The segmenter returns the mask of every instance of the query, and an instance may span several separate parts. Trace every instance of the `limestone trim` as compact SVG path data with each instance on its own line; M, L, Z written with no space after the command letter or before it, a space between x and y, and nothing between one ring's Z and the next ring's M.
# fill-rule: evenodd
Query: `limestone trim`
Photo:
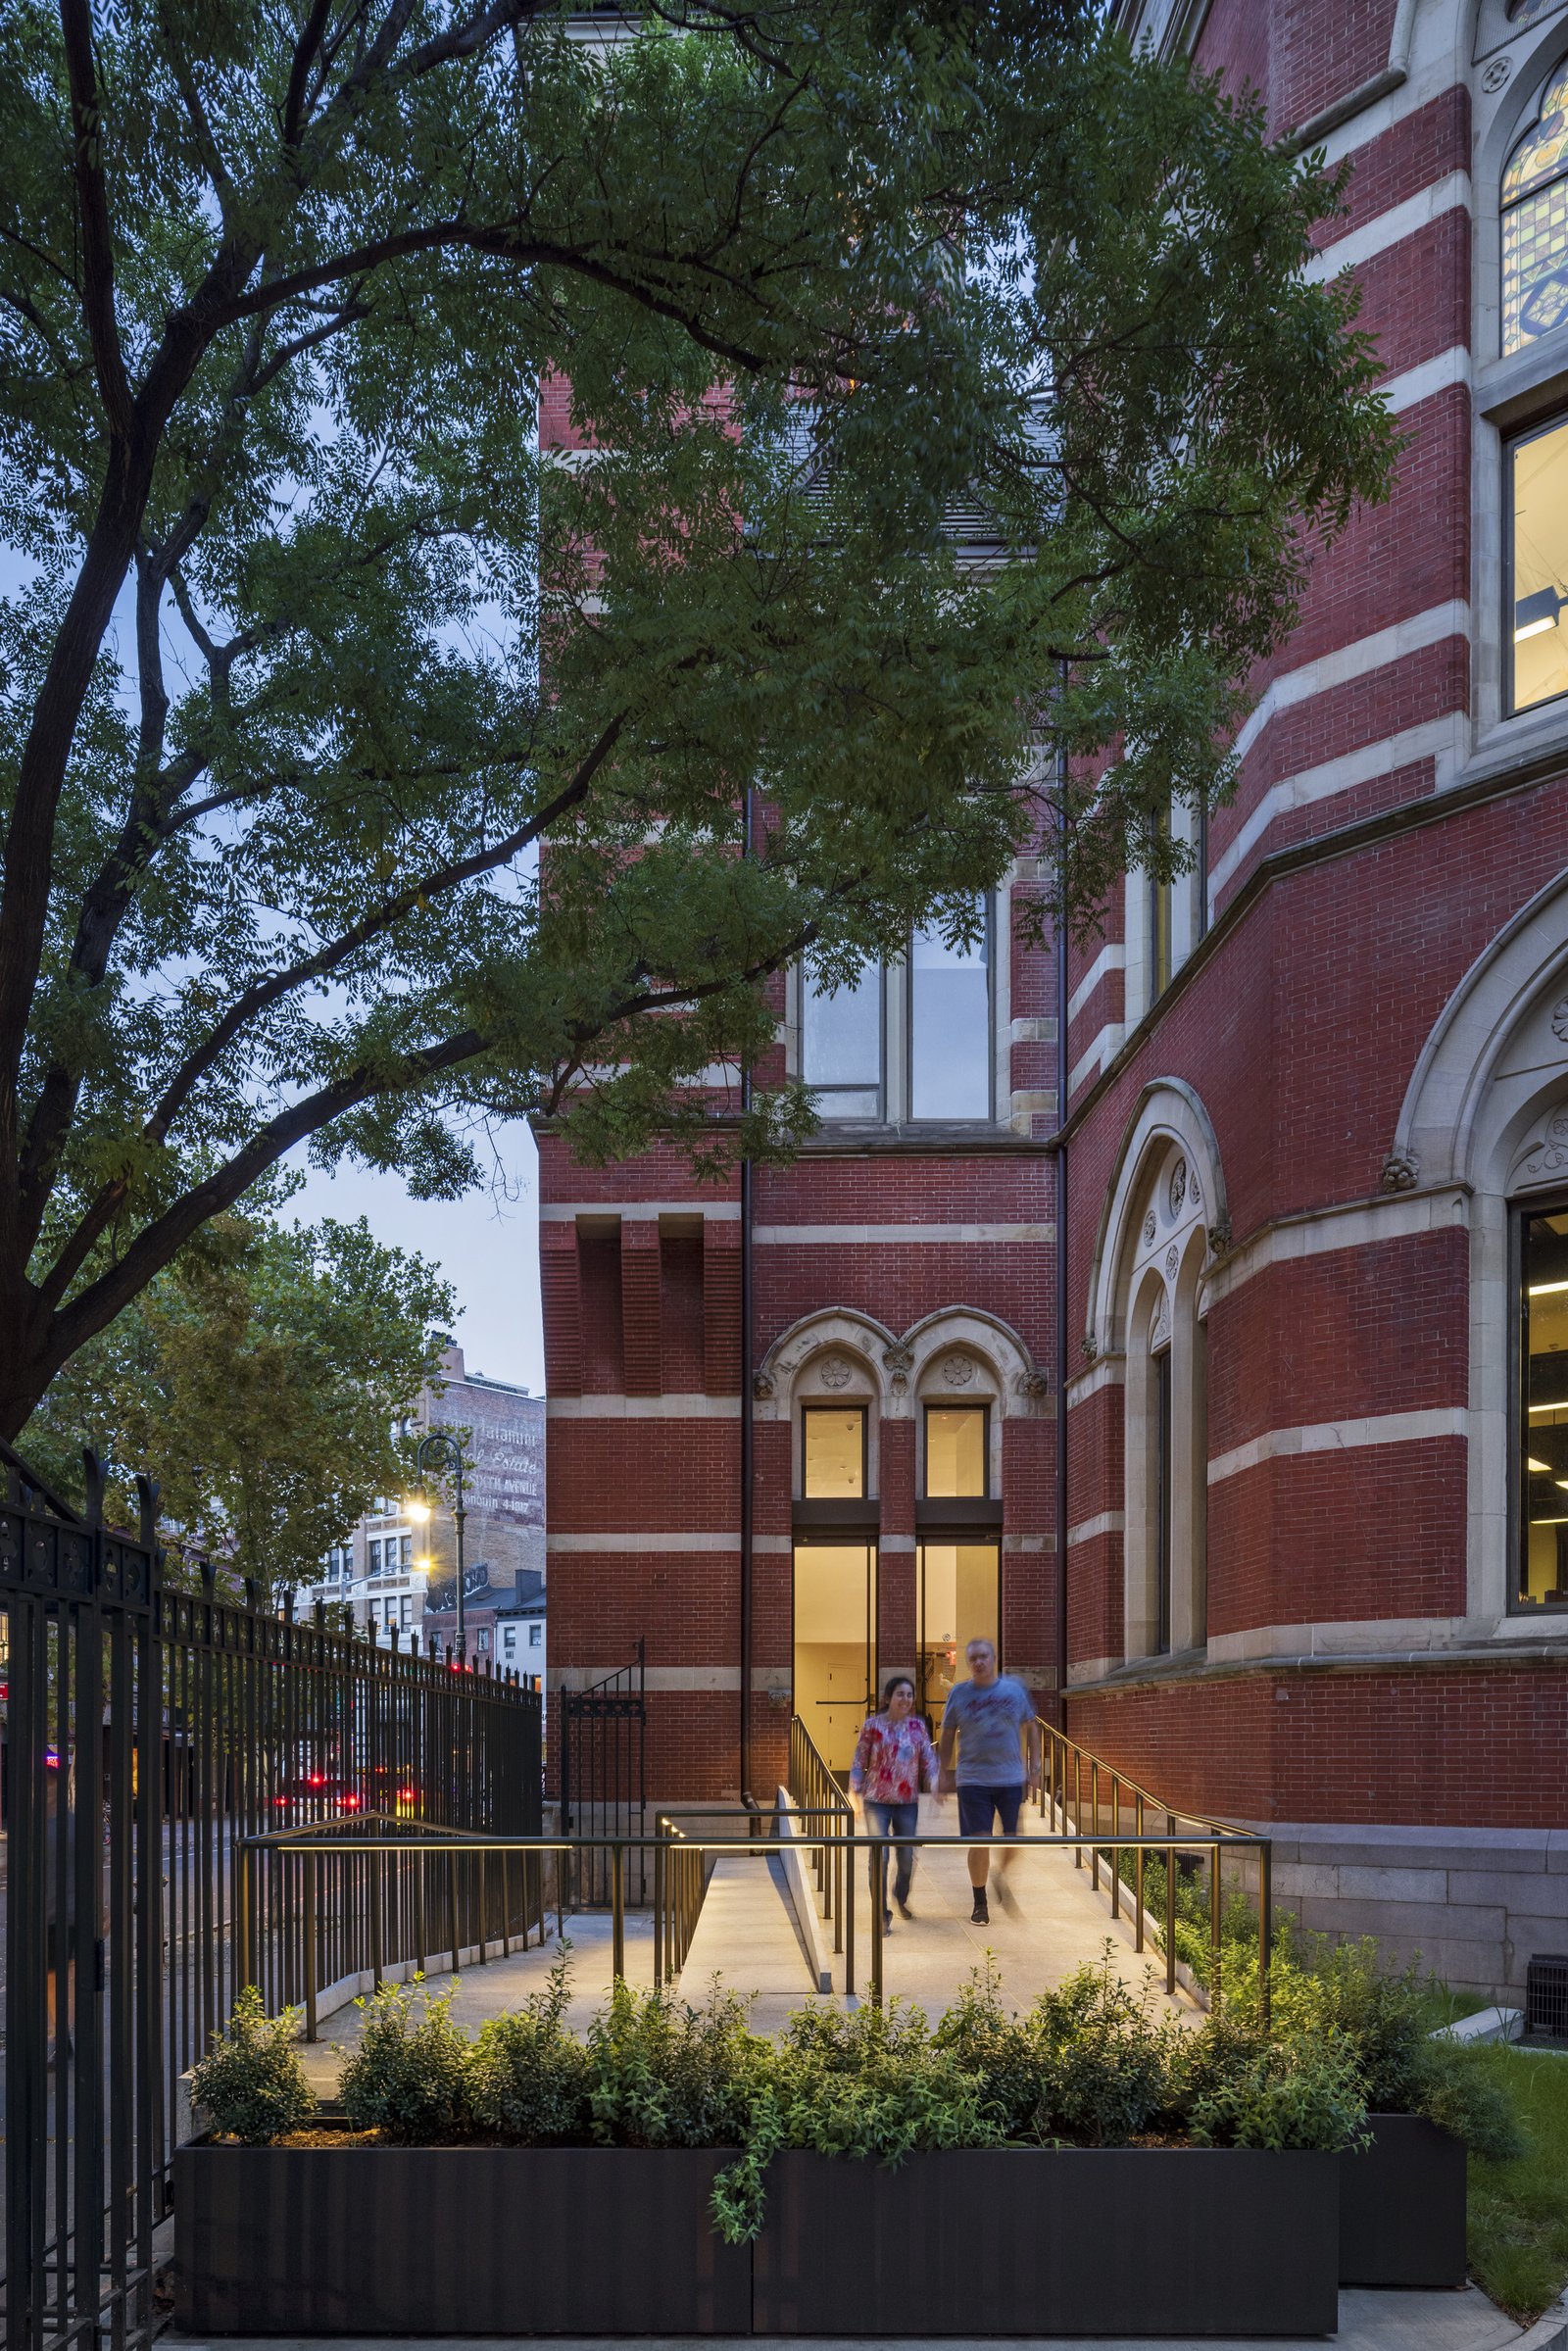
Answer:
M1257 801L1235 835L1211 864L1208 888L1211 913L1228 884L1280 815L1311 806L1404 767L1430 759L1434 764L1434 790L1441 792L1458 769L1468 747L1468 721L1458 712L1424 722L1279 779Z
M1067 1017L1070 1022L1077 1018L1103 981L1116 972L1124 970L1126 958L1125 946L1118 942L1108 942L1101 946L1089 967L1070 994L1067 1006Z
M1112 1179L1106 1193L1090 1272L1088 1338L1097 1356L1121 1356L1126 1349L1125 1307L1120 1296L1132 1265L1136 1228L1131 1213L1132 1195L1145 1186L1157 1146L1179 1146L1199 1188L1206 1225L1223 1231L1229 1222L1220 1154L1211 1120L1196 1090L1181 1078L1165 1077L1153 1081L1143 1089L1124 1134Z
M1561 1674L1565 1657L1563 1645L1544 1641L1503 1644L1483 1639L1472 1645L1436 1649L1385 1649L1374 1646L1354 1652L1310 1652L1217 1660L1203 1652L1194 1659L1089 1660L1069 1673L1073 1695L1106 1693L1157 1686L1186 1685L1259 1676L1330 1674L1385 1674L1392 1672L1495 1671L1502 1666Z
M754 1243L759 1246L894 1245L1049 1243L1055 1239L1054 1224L1048 1222L859 1224L841 1223L759 1226L754 1229Z
M738 1221L740 1214L739 1202L708 1200L700 1197L680 1200L547 1202L540 1205L538 1213L541 1222L574 1223L578 1218L601 1217L631 1221L652 1220L666 1216L701 1217L706 1221Z
M1449 1186L1428 1190L1392 1193L1327 1206L1267 1224L1208 1271L1200 1296L1202 1310L1227 1299L1249 1282L1273 1267L1346 1249L1379 1246L1399 1239L1468 1227L1469 1198L1465 1187Z
M1209 1637L1208 1656L1216 1662L1261 1662L1272 1658L1334 1657L1378 1653L1393 1656L1473 1654L1484 1648L1504 1663L1520 1637L1509 1623L1451 1616L1379 1620L1339 1620L1260 1626ZM1554 1648L1568 1663L1568 1629L1556 1640L1544 1635L1527 1646Z
M1207 1482L1210 1488L1273 1458L1468 1436L1469 1409L1459 1406L1426 1409L1275 1429L1249 1440L1208 1461Z
M982 1309L956 1303L920 1318L900 1337L870 1317L849 1309L831 1308L803 1317L774 1342L758 1368L756 1415L760 1420L798 1419L798 1405L806 1398L864 1400L869 1410L868 1442L872 1468L876 1463L878 1419L910 1419L942 1358L972 1362L976 1378L961 1391L993 1402L993 1443L1000 1445L1000 1423L1005 1418L1033 1416L1043 1409L1046 1385L1019 1334L1003 1320ZM994 1492L1000 1492L1000 1452L993 1466ZM829 1361L835 1365L831 1381L821 1375ZM938 1381L937 1394L959 1393Z
M1069 1549L1105 1535L1124 1533L1126 1515L1119 1508L1102 1511L1069 1527L1066 1540Z
M1068 1081L1068 1095L1074 1093L1086 1080L1102 1072L1115 1054L1126 1032L1126 1023L1110 1022L1102 1025L1088 1049L1073 1066Z
M1271 680L1238 730L1233 751L1237 759L1243 759L1275 715L1453 637L1469 638L1471 612L1467 600L1451 599L1335 649Z
M1470 212L1473 200L1471 178L1467 170L1454 170L1319 249L1300 273L1306 282L1321 282L1361 266L1427 227L1455 209Z
M1124 1385L1126 1377L1125 1357L1118 1354L1102 1356L1087 1370L1075 1375L1065 1383L1069 1409L1075 1408L1104 1387Z

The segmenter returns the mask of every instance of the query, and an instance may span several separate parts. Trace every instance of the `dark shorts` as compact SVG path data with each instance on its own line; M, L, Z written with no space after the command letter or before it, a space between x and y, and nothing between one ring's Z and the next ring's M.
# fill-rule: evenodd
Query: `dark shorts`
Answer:
M1017 1834L1018 1817L1024 1790L1022 1782L1008 1785L958 1785L957 1791L959 1830L964 1836L983 1837L993 1834L993 1814L999 1816L1001 1834L1011 1837Z

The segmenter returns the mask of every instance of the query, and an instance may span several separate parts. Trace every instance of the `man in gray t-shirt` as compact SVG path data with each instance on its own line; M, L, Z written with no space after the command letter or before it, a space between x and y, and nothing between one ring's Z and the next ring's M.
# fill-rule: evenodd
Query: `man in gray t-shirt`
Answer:
M1021 1683L999 1672L994 1642L980 1637L966 1645L970 1679L954 1687L946 1700L939 1751L939 1794L956 1788L960 1834L989 1837L998 1824L1002 1835L1016 1836L1021 1799L1040 1788L1042 1742L1033 1701ZM988 1924L989 1846L979 1844L968 1851L968 1870L973 1894L972 1923ZM998 1893L1005 1909L1017 1910L1006 1877L1015 1853L1008 1847L998 1864Z

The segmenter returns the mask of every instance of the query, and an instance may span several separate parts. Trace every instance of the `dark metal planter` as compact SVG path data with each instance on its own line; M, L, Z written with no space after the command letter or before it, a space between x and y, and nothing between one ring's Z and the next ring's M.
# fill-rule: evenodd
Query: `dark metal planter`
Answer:
M1347 2285L1397 2287L1459 2287L1466 2279L1466 2153L1460 2140L1417 2116L1374 2115L1368 2118L1375 2134L1371 2148L1340 2155L1340 2280Z
M726 2246L711 2229L708 2198L722 2153L580 2149L246 2149L196 2142L176 2154L176 2324L188 2333L267 2335L837 2335L842 2336L1315 2335L1337 2325L1339 2158L1231 2150L970 2150L915 2155L896 2172L874 2164L790 2153L768 2168L766 2225L755 2248Z
M920 2153L897 2170L799 2153L776 2158L769 2170L767 2216L754 2267L753 2329L757 2334L921 2337L1014 2335L1311 2335L1333 2332L1337 2320L1339 2159L1331 2155L1198 2149L1005 2149Z
M723 2153L575 2148L244 2148L196 2142L175 2154L176 2324L187 2332L297 2335L746 2334L751 2328L751 2250L724 2244L711 2228L708 2196Z

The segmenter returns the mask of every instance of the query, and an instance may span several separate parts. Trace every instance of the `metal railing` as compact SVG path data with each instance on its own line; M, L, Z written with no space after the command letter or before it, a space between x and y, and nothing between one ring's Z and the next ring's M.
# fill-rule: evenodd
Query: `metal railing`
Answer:
M1178 1981L1177 1922L1180 1859L1208 1854L1209 2000L1216 2004L1222 1994L1223 1856L1227 1853L1256 1852L1258 1876L1256 1894L1262 1996L1266 2007L1272 1934L1272 1844L1228 1821L1177 1808L1042 1720L1042 1771L1038 1809L1042 1816L1089 1833L1075 1841L1075 1867L1090 1867L1092 1887L1099 1891L1101 1868L1107 1869L1110 1916L1120 1918L1124 1892L1129 1895L1136 1951L1144 1952L1150 1923L1145 1897L1146 1857L1150 1851L1168 1847L1161 1909L1156 1931L1165 1965L1165 1989L1173 1994ZM1152 1841L1147 1834L1151 1819L1163 1821L1164 1838ZM1123 1854L1131 1857L1130 1885L1122 1876ZM1132 1835L1124 1834L1124 1818L1131 1811ZM1198 1834L1178 1836L1186 1823Z
M856 1812L840 1782L819 1751L800 1716L791 1719L788 1787L798 1819L825 1818L837 1825L840 1834L854 1840ZM817 1891L824 1919L834 1927L834 1952L844 1951L846 1927L850 1937L852 1974L854 1923L853 1882L849 1882L850 1899L846 1904L846 1868L843 1845L815 1842L810 1845Z
M247 1837L334 1816L416 1813L420 1830L538 1829L542 1819L540 1699L510 1677L460 1670L448 1655L382 1650L318 1614L308 1626L272 1611L255 1586L231 1600L202 1562L188 1563L192 1591L174 1588L157 1540L156 1494L144 1481L134 1535L105 1525L101 1468L87 1457L88 1508L78 1514L0 1445L0 1604L6 1632L4 1988L6 2059L4 2327L7 2351L77 2351L96 2337L137 2351L153 2331L153 2232L169 2212L170 2168L182 2111L181 2079L227 2017L248 1976L239 1946L238 1854ZM270 1928L258 1915L255 1949Z
M438 1873L442 1885L450 1883L454 1860L493 1861L501 1871L529 1857L560 1856L568 1866L557 1876L574 1880L590 1865L604 1869L610 1889L612 1975L625 1977L625 1923L631 1861L653 1857L653 1979L656 1985L673 1982L686 1962L708 1884L716 1861L742 1858L767 1866L779 1849L771 1838L700 1835L664 1816L654 1834L604 1837L504 1837L454 1831L436 1838L423 1824L396 1824L401 1834L358 1837L355 1858L373 1857ZM880 1864L900 1846L925 1850L1072 1850L1079 1863L1113 1850L1103 1830L1050 1830L1032 1835L978 1837L947 1832L885 1837L862 1834L835 1808L825 1829L806 1828L802 1849L818 1844L843 1873L844 1995L857 1993L854 1922L856 1868L863 1856L870 1883L881 1883ZM1117 1850L1166 1859L1168 1883L1174 1883L1173 1861L1208 1855L1217 1882L1220 1853L1259 1854L1262 1896L1258 1928L1259 1996L1265 2025L1269 2014L1272 1938L1268 1838L1229 1827L1180 1827L1121 1834ZM877 2006L887 1992L882 1904L871 1901L867 1995ZM283 1832L250 1840L250 1848L294 1860L322 1857L322 1845L308 1833ZM536 1905L526 1926L543 1939L543 1918ZM1209 1996L1217 2002L1221 1990L1216 1971ZM520 1922L516 1939L525 1945L526 1932ZM382 1972L393 1963L382 1953Z
M621 1836L641 1838L646 1829L646 1673L644 1641L638 1640L632 1660L582 1690L561 1690L561 1750L560 1773L561 1828L585 1839ZM588 1857L579 1883L572 1889L571 1908L604 1907L612 1899L606 1864ZM638 1847L633 1861L636 1900L647 1898L643 1851Z

